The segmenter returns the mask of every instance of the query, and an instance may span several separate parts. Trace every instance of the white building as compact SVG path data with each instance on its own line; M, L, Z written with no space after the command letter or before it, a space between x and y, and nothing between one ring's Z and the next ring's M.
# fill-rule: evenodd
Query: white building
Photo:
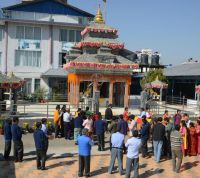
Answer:
M25 88L24 89L26 94L33 93L38 87L45 87L51 93L55 92L66 93L67 89L66 82L67 72L62 69L62 66L65 62L64 56L73 44L81 40L80 32L89 22L95 16L79 9L68 4L66 0L36 0L28 1L26 0L19 4L7 7L2 9L4 15L0 15L0 71L3 73L13 72L17 76L26 80Z

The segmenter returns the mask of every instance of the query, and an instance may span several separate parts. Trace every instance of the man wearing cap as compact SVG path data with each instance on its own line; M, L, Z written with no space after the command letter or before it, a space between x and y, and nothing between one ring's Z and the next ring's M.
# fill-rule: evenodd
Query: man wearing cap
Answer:
M93 144L93 143L92 139L88 136L89 134L87 127L86 129L85 127L82 131L82 136L79 136L77 140L78 145L79 159L79 165L78 176L81 177L83 176L83 172L85 172L85 177L90 177L90 163L91 151L91 147Z

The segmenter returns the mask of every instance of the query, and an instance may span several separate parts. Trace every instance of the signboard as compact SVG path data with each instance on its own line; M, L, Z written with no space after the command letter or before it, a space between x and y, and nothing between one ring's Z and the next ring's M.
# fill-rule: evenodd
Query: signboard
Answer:
M29 40L22 39L18 40L18 49L25 50L32 50L30 51L35 50L40 50L40 42L41 44L40 40Z
M62 45L62 50L65 51L70 51L75 44L76 43L68 42L63 42Z

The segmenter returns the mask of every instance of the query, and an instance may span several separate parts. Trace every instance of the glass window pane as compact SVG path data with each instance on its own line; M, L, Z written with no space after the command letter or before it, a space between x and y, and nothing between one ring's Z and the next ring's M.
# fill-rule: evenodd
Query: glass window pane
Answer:
M73 30L69 30L69 42L75 42L75 31Z
M60 31L60 41L62 41L67 42L68 40L68 30L62 29Z
M3 37L3 29L0 25L0 41L2 41Z
M39 27L34 27L34 40L41 40L41 28Z
M35 79L35 85L34 89L36 90L40 88L40 79Z
M76 42L80 42L81 40L81 31L76 31Z
M1 67L2 59L2 53L0 51L0 65Z
M33 39L33 27L25 27L25 39Z
M24 39L24 26L17 26L16 29L16 38L19 39Z

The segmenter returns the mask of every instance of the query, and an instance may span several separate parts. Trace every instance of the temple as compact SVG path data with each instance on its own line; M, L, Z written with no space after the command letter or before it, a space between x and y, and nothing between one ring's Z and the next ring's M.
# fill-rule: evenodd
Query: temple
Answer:
M120 51L124 49L124 44L118 41L117 29L107 26L104 21L100 8L99 8L96 15L95 20L81 32L82 40L74 46L66 57L67 62L64 67L68 72L68 99L71 104L78 106L82 97L86 97L93 98L96 91L100 91L100 105L105 105L109 103L113 105L113 106L122 107L128 106L129 96L131 81L131 77L133 70L138 68L138 64L134 63L120 55Z

